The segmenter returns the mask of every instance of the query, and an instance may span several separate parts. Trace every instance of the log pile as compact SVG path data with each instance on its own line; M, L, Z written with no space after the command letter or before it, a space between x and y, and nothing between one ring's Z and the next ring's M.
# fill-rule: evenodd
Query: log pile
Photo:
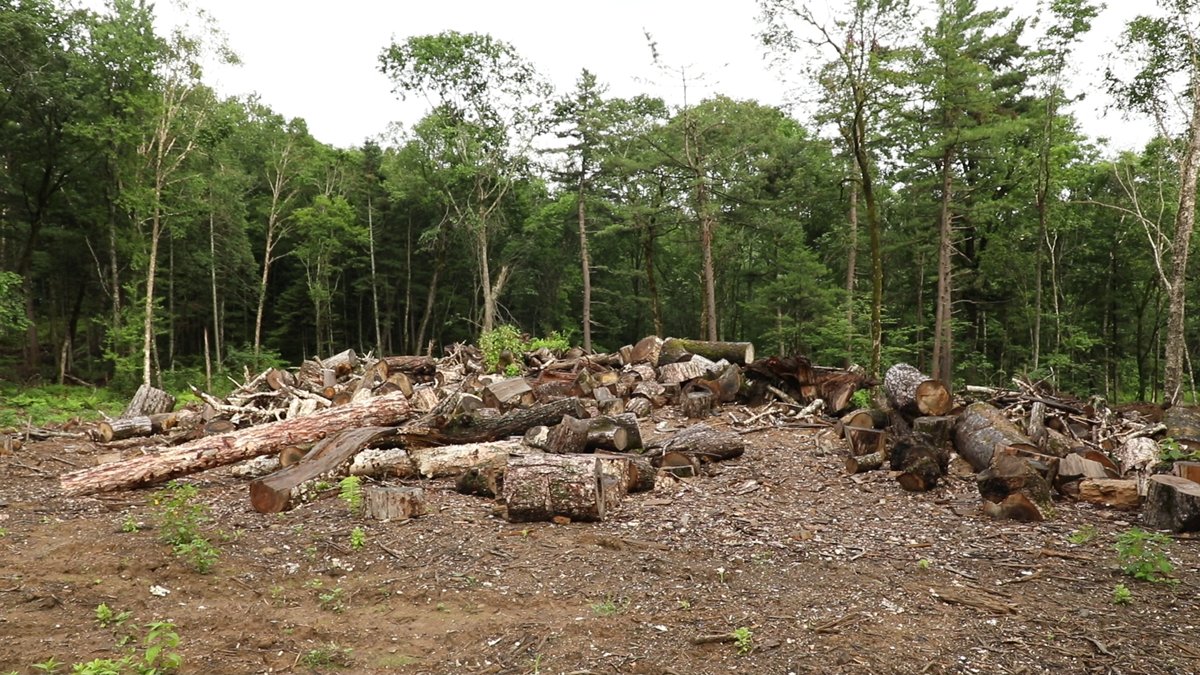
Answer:
M447 348L443 357L415 356L361 357L351 349L323 359L309 359L294 369L271 368L250 376L225 397L194 390L201 402L190 432L170 431L182 414L150 407L153 396L140 394L130 417L107 422L96 432L98 440L177 434L176 447L65 474L60 478L64 494L78 495L148 486L221 466L230 466L232 475L248 480L251 507L266 514L294 507L346 475L365 476L374 488L370 512L380 519L418 517L424 510L423 494L392 490L387 481L452 478L460 492L498 498L509 519L602 520L629 493L652 490L661 471L683 478L703 475L707 464L739 457L744 452L743 429L731 430L722 411L728 403L767 402L769 407L738 422L811 423L821 411L846 409L855 391L874 383L858 372L815 366L801 356L757 359L751 343L698 341L651 336L614 354L585 354L579 350L502 353L497 373L487 371L481 350L461 343ZM653 414L690 418L691 424L675 434L644 441L642 428Z

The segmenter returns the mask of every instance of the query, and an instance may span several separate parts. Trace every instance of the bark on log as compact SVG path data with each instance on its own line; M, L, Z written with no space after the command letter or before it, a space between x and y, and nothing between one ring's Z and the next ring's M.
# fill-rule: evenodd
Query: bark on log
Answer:
M920 442L934 447L950 449L953 445L955 426L958 418L953 416L928 416L914 419L912 423L912 434Z
M605 485L599 459L590 455L561 455L538 454L534 455L515 455L508 459L502 493L507 506L507 519L512 522L530 522L551 520L556 516L564 516L574 521L596 522L604 519L606 511Z
M294 505L295 489L304 483L322 476L335 477L341 474L343 468L353 456L371 442L394 432L394 428L373 426L342 430L327 437L318 443L296 464L250 483L250 501L255 510L261 513L275 513L283 511Z
M394 372L404 372L423 382L431 381L437 370L437 361L430 356L390 356L381 359L387 364L389 375Z
M427 413L433 410L437 405L439 401L434 386L425 385L427 386L415 387L411 397L411 405L414 412L419 413Z
M888 426L890 421L886 412L881 410L868 408L860 408L844 415L840 418L840 422L844 425L866 428L882 429Z
M307 416L270 423L220 435L203 437L168 450L127 460L72 472L60 477L60 486L66 494L83 494L151 485L219 466L230 464L259 455L277 452L283 447L300 443L313 443L335 432L355 427L396 425L408 418L409 410L406 399L400 393L368 400L362 403L326 409Z
M976 471L983 471L990 465L993 455L997 450L1013 446L1037 452L1037 448L1025 435L996 408L986 403L972 403L961 413L955 425L955 445L957 452L969 462Z
M672 363L685 360L692 355L699 355L714 361L725 360L732 364L745 365L753 362L755 353L753 344L748 342L720 342L693 340L678 338L668 338L662 344L659 360L659 364Z
M175 397L164 391L148 385L142 384L137 390L122 414L121 418L141 417L167 413L173 410L176 402Z
M374 519L386 521L393 520L405 520L426 514L424 490L420 488L409 487L368 486L363 489L364 510L367 516Z
M296 377L289 371L281 369L273 368L266 372L265 380L272 391L279 391L296 386Z
M233 477L241 479L257 479L275 472L282 468L279 457L274 455L262 455L236 464L230 467L230 473Z
M1165 411L1163 421L1167 428L1166 435L1179 443L1181 447L1190 452L1200 451L1200 411L1193 408L1187 408L1177 404Z
M1004 502L1009 496L1018 493L1022 495L1039 510L1050 503L1050 493L1049 486L1044 477L1025 459L1017 456L999 452L994 454L990 465L978 475L977 482L980 493L985 501L996 503Z
M379 478L395 477L400 478L409 478L417 475L413 461L406 450L402 448L367 448L357 453L351 461L347 471L348 475L367 476Z
M408 454L418 474L424 478L439 478L459 475L472 468L483 468L503 466L511 453L523 452L522 442L516 438L497 441L472 443L422 448L408 448Z
M656 463L662 472L670 474L678 478L688 478L698 476L700 472L700 461L694 456L669 450L656 459Z
M587 420L588 425L585 445L586 449L595 450L605 450L619 452L627 450L630 445L629 434L623 426L616 423L612 418L602 417L598 417Z
M843 432L849 448L851 457L857 457L884 452L887 435L886 430L844 425Z
M550 428L543 425L540 425L530 428L525 432L522 441L526 447L538 450L543 452L548 451L548 443Z
M618 415L602 416L590 420L591 429L601 429L613 426L621 428L624 432L626 440L626 447L620 450L625 451L640 450L644 447L636 415L630 413L625 413ZM600 449L615 449L598 446L591 446Z
M663 452L676 452L695 457L704 463L740 457L744 452L745 446L743 438L735 432L718 430L704 424L698 424L683 429L663 445Z
M945 447L921 443L914 444L898 443L890 452L891 469L901 472L896 479L903 489L912 492L924 492L935 488L938 481L946 472L949 462L949 452Z
M689 361L685 362L669 363L660 366L658 370L658 381L664 385L671 384L680 384L696 378L703 377L706 373L703 362Z
M847 474L855 474L878 469L881 467L887 458L883 450L866 455L856 456L851 455L846 457L845 462L845 466Z
M684 394L681 404L681 411L688 419L704 419L711 415L713 410L714 397L710 391L705 390L703 391L694 391Z
M949 390L944 384L925 375L911 365L901 363L890 367L885 376L884 387L889 403L897 410L911 418L927 415L938 416L946 415L954 408L953 399Z
M1150 479L1142 514L1143 521L1152 528L1168 530L1176 532L1200 531L1200 485L1178 476L1164 475L1154 475Z
M581 453L586 449L589 433L589 422L569 415L564 415L560 423L551 428L547 437L546 448L549 453L559 454Z
M461 474L456 480L456 491L463 494L493 498L502 493L503 467L483 467L477 468L473 467Z
M623 491L627 493L635 493L653 490L658 470L647 457L620 453L597 452L594 456L602 461L602 470L607 474L623 476Z
M635 344L633 347L630 359L630 363L644 363L648 364L652 367L657 367L659 363L660 354L663 343L661 339L656 336L647 336Z
M625 407L627 414L632 414L638 418L643 418L649 416L653 409L651 401L642 397L636 397L629 400Z
M278 458L280 466L285 468L299 463L311 448L305 448L293 445L282 448L278 454Z
M559 423L565 414L582 418L584 412L577 398L565 398L527 409L515 409L494 418L475 412L457 415L447 419L436 410L400 430L398 435L408 447L415 447L485 442L523 434L531 427L541 425L549 426Z
M611 396L603 399L597 398L597 405L598 411L601 415L610 416L615 416L624 414L626 410L625 399L609 395ZM609 391L606 389L600 389L599 391Z
M122 418L101 422L98 426L98 435L101 442L109 442L136 437L143 437L163 433L172 429L176 426L179 417L174 413L162 413L157 415Z
M484 388L481 397L486 406L498 409L502 412L517 407L528 407L535 402L533 390L525 379L520 377L515 377L490 384Z

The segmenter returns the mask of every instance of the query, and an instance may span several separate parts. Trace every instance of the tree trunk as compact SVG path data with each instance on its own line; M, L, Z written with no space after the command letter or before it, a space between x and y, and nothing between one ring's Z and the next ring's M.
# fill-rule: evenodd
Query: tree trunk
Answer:
M510 454L523 452L524 448L521 440L506 439L484 442L449 445L424 448L410 448L407 453L418 475L424 478L437 478L460 475L470 469L485 469L503 467Z
M577 195L577 209L583 291L582 308L583 348L586 353L591 353L592 349L591 336L591 286L590 263L586 219L585 193L587 168L585 163L581 168L580 178Z
M402 394L394 394L315 412L309 415L261 425L235 432L201 438L162 452L64 474L60 479L63 491L68 494L83 494L151 485L219 466L230 464L256 456L276 452L285 446L315 442L337 431L354 427L395 425L408 417L410 408Z
M1184 355L1186 348L1185 321L1187 265L1195 217L1198 173L1200 173L1200 74L1193 75L1192 92L1192 108L1188 142L1180 164L1179 203L1175 220L1175 230L1172 248L1172 265L1171 282L1168 289L1169 303L1164 375L1164 402L1171 405L1178 403L1182 396Z
M954 430L955 446L958 453L971 464L975 471L983 471L991 464L994 453L1012 447L1037 452L1038 447L997 409L989 404L980 402L971 404L960 414Z
M367 198L368 234L371 284L375 340L375 351L377 355L383 353L383 341L379 305L374 231L373 224L373 210L369 192Z
M143 386L150 386L152 381L152 370L151 363L154 334L154 303L155 277L157 269L157 256L161 230L161 207L159 203L162 189L161 185L156 185L151 225L151 237L145 283L145 296L143 330Z
M939 231L938 283L934 338L933 379L941 382L947 391L951 389L953 363L952 340L952 270L953 236L951 206L953 184L952 179L952 168L955 152L952 145L945 149L942 159L942 189Z
M850 179L850 187L849 222L846 283L846 319L847 325L846 348L846 355L843 366L848 368L852 364L854 337L854 303L857 271L856 267L858 243L858 180Z
M606 511L605 486L602 475L600 460L590 455L559 455L537 454L510 457L505 473L503 495L507 508L507 518L512 522L529 522L550 520L557 516L562 516L574 521L596 522L604 519Z
M751 363L755 360L755 352L753 344L749 342L726 342L691 340L679 338L667 338L662 344L658 359L658 364L666 364L690 359L692 355L699 355L714 361L725 360L732 364L743 365Z
M531 427L541 425L548 426L558 424L565 415L583 417L584 411L577 398L566 398L527 409L517 409L496 417L485 417L472 412L447 417L435 411L400 430L399 435L409 447L484 442L521 434Z
M706 335L709 342L715 342L719 340L718 319L715 296L715 273L712 249L716 223L710 211L708 189L707 176L701 176L697 188L697 210L700 217L701 243L703 263L704 303L707 330Z

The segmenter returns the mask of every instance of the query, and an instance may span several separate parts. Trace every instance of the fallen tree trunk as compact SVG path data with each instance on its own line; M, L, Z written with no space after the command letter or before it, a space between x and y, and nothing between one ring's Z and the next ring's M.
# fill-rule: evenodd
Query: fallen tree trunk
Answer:
M511 453L517 453L523 450L522 442L517 439L421 448L409 448L408 454L417 474L425 478L434 478L460 475L470 469L482 469L490 467L503 466Z
M400 478L407 478L416 476L416 468L407 450L400 448L368 448L355 455L348 467L347 473L351 475L368 476L379 478L393 477Z
M409 416L407 400L397 393L353 404L326 409L306 416L293 418L214 436L206 436L165 451L64 474L60 479L61 488L67 494L75 495L153 485L186 475L229 464L260 455L277 452L285 446L315 442L337 431L356 427L396 425Z
M585 413L577 398L565 398L526 409L515 409L499 416L489 417L473 411L444 418L435 411L399 431L399 438L410 448L470 443L480 443L523 434L531 427L556 425L567 415L582 418Z
M710 462L735 458L744 454L745 444L741 435L731 431L721 431L704 424L698 424L685 428L663 445L663 453L676 452L694 457L703 462Z
M911 365L901 363L893 366L885 373L884 389L890 405L895 409L911 419L920 416L945 416L954 406L950 391L942 382L930 378Z
M732 364L745 365L754 362L755 351L753 344L749 342L728 342L693 340L678 338L667 338L662 344L658 360L659 364L672 363L688 359L693 355L698 355L714 361L725 360Z
M536 454L532 455L516 455L509 458L503 483L503 495L507 508L507 519L512 522L528 522L552 520L556 516L562 516L574 521L594 522L603 520L606 512L605 484L599 459L590 455L565 455Z
M982 471L989 467L996 452L1010 447L1038 453L1038 447L996 408L986 403L973 403L964 410L959 417L954 429L955 447L960 456L967 460L976 472Z
M363 427L344 430L329 436L315 445L298 463L250 483L250 503L259 513L277 513L294 506L296 499L302 491L296 491L302 484L321 477L336 478L353 456L371 442L395 432L394 427Z
M150 436L168 431L176 426L179 417L174 413L161 413L153 415L123 418L101 422L98 426L98 434L100 442L110 442L129 438Z

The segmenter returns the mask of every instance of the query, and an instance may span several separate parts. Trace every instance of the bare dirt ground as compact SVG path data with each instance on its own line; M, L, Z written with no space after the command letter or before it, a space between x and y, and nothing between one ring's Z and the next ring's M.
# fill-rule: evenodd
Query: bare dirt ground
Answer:
M156 538L158 514L150 489L75 499L58 495L57 474L94 463L105 448L81 441L35 443L0 461L0 671L26 673L51 656L66 664L125 654L118 639L153 620L172 620L180 634L184 673L350 672L363 673L625 673L686 675L716 673L1200 673L1200 541L1178 537L1170 550L1178 584L1140 583L1120 573L1113 546L1116 534L1138 524L1136 515L1062 501L1053 518L1042 524L996 523L979 514L974 479L956 476L926 495L904 493L886 471L847 477L842 470L841 447L825 430L778 429L750 434L744 458L708 467L709 474L629 497L606 523L515 525L496 517L490 501L456 494L449 482L424 482L431 513L403 523L380 523L353 516L335 493L287 513L268 517L251 510L246 485L221 469L191 477L214 516L208 527L222 555L210 574L193 572ZM123 626L99 626L95 609L101 603L133 615ZM698 637L728 634L747 628L746 654L733 642L693 643ZM1132 604L1113 604L1113 588L1123 582L1133 591ZM1072 545L1067 537L1089 525L1097 529L1093 541ZM349 536L354 527L364 527L367 544L355 550Z

